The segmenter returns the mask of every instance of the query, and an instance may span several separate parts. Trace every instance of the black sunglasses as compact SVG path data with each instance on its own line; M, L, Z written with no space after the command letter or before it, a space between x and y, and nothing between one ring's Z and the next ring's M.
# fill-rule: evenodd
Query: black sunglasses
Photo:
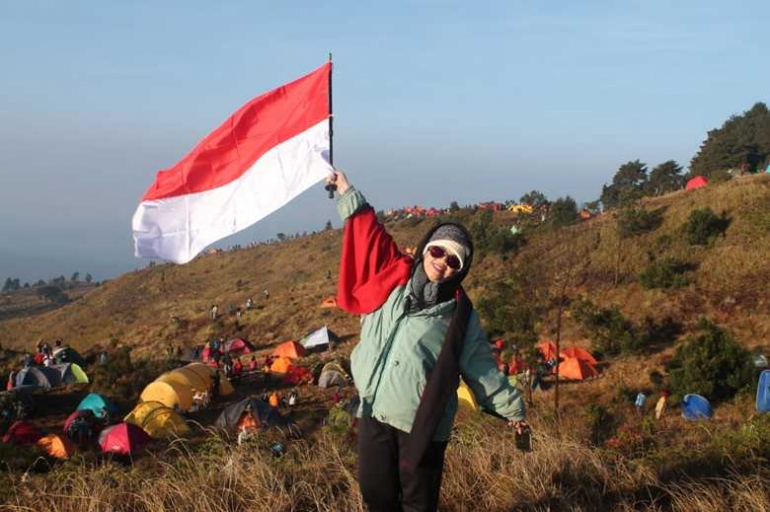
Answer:
M439 259L446 256L445 262L448 267L454 270L458 270L461 266L461 262L457 256L447 253L442 247L438 246L432 246L428 249L430 254L434 259Z

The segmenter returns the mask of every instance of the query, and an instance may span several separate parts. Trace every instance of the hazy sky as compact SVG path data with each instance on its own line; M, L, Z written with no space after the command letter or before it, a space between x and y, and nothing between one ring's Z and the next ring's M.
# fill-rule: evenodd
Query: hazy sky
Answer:
M148 263L133 257L131 217L157 170L171 166L236 109L252 97L313 70L334 53L335 161L378 209L414 204L438 206L517 198L533 188L553 198L569 194L579 201L593 200L622 163L639 158L651 167L672 158L686 167L709 130L767 98L770 68L767 64L769 2L680 1L480 2L431 0L407 2L112 1L0 0L0 280L14 276L26 282L79 271L103 280ZM323 228L328 219L341 224L320 183L279 211L219 246Z

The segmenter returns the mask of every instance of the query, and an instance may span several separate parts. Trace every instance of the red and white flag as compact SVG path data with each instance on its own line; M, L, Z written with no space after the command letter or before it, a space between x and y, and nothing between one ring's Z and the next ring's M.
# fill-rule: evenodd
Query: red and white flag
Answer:
M248 227L282 206L333 171L328 161L330 145L329 86L331 63L327 63L304 77L263 94L244 105L215 130L203 139L191 152L171 168L159 172L154 182L145 193L133 217L132 225L136 257L158 258L179 263L189 262L208 245Z

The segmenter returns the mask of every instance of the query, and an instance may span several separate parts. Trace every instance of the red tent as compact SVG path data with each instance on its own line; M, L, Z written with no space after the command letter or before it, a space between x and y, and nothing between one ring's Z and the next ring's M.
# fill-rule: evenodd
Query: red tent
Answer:
M67 417L65 421L63 429L65 433L68 431L72 423L79 418L82 417L87 418L85 419L93 425L96 421L96 417L91 409L85 409L81 410L76 410Z
M134 455L151 442L152 438L141 428L131 423L127 423L123 422L116 425L110 426L104 429L99 436L99 444L104 452L114 453L121 455Z
M240 338L236 338L226 342L223 348L223 352L232 356L239 356L253 352L256 348L247 341Z
M14 443L20 445L35 444L43 437L43 433L36 426L29 422L22 420L18 420L12 424L2 439L4 443Z
M305 351L304 347L295 341L286 341L276 347L272 354L274 356L282 357L286 357L292 359L297 359L305 355Z
M708 181L706 177L699 175L689 180L686 185L686 190L693 190L698 189L704 187L708 185Z
M558 369L559 376L563 378L577 380L583 380L587 378L599 375L598 371L590 364L582 360L575 358L567 358L559 364Z
M562 350L560 356L566 358L574 358L579 359L588 363L592 366L596 366L597 362L593 356L586 350L578 347L570 347Z
M557 359L556 348L555 344L549 341L545 341L538 344L537 346L540 351L543 355L546 361L553 359Z
M300 384L311 383L313 380L313 375L307 368L300 366L290 366L283 379L283 382L287 384L300 385Z

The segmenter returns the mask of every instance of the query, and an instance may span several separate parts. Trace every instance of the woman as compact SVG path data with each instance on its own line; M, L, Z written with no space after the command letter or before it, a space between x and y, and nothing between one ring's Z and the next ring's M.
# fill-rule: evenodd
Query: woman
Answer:
M351 369L361 400L359 411L359 481L364 501L370 510L436 510L438 503L444 455L457 407L456 391L460 375L465 379L481 406L508 419L511 425L521 432L528 428L524 420L524 406L521 395L498 370L478 317L460 285L470 269L473 257L473 246L469 232L460 224L444 223L431 228L417 248L414 258L401 253L360 192L351 186L343 173L338 171L326 180L329 185L336 184L338 210L345 224L339 279L337 303L344 310L362 315L360 342L351 354Z

